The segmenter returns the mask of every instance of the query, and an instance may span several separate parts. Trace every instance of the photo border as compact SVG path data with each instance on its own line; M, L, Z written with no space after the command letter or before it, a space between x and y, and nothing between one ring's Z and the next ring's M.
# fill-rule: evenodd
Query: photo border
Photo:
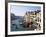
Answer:
M45 34L45 3L43 2L35 2L23 1L11 1L5 0L5 37L12 36L21 36L32 35L38 35ZM37 4L43 4L43 13L44 11L43 16L43 33L38 33L28 34L24 34L12 35L8 35L8 2L13 2L22 3L26 3Z

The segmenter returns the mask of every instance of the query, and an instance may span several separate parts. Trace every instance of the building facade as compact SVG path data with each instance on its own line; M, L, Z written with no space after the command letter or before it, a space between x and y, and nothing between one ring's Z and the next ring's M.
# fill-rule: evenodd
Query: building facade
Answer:
M33 25L37 27L37 29L41 30L38 28L42 28L40 27L41 21L41 13L38 9L37 11L29 11L25 13L24 18L24 22L26 23L25 26L31 27Z

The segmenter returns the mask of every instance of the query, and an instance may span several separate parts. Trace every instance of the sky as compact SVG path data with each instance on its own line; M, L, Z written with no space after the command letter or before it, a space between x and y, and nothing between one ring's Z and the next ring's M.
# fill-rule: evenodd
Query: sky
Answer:
M34 11L41 10L41 7L39 6L21 6L15 5L11 5L10 9L11 13L15 14L17 16L24 16L24 14L28 11Z

